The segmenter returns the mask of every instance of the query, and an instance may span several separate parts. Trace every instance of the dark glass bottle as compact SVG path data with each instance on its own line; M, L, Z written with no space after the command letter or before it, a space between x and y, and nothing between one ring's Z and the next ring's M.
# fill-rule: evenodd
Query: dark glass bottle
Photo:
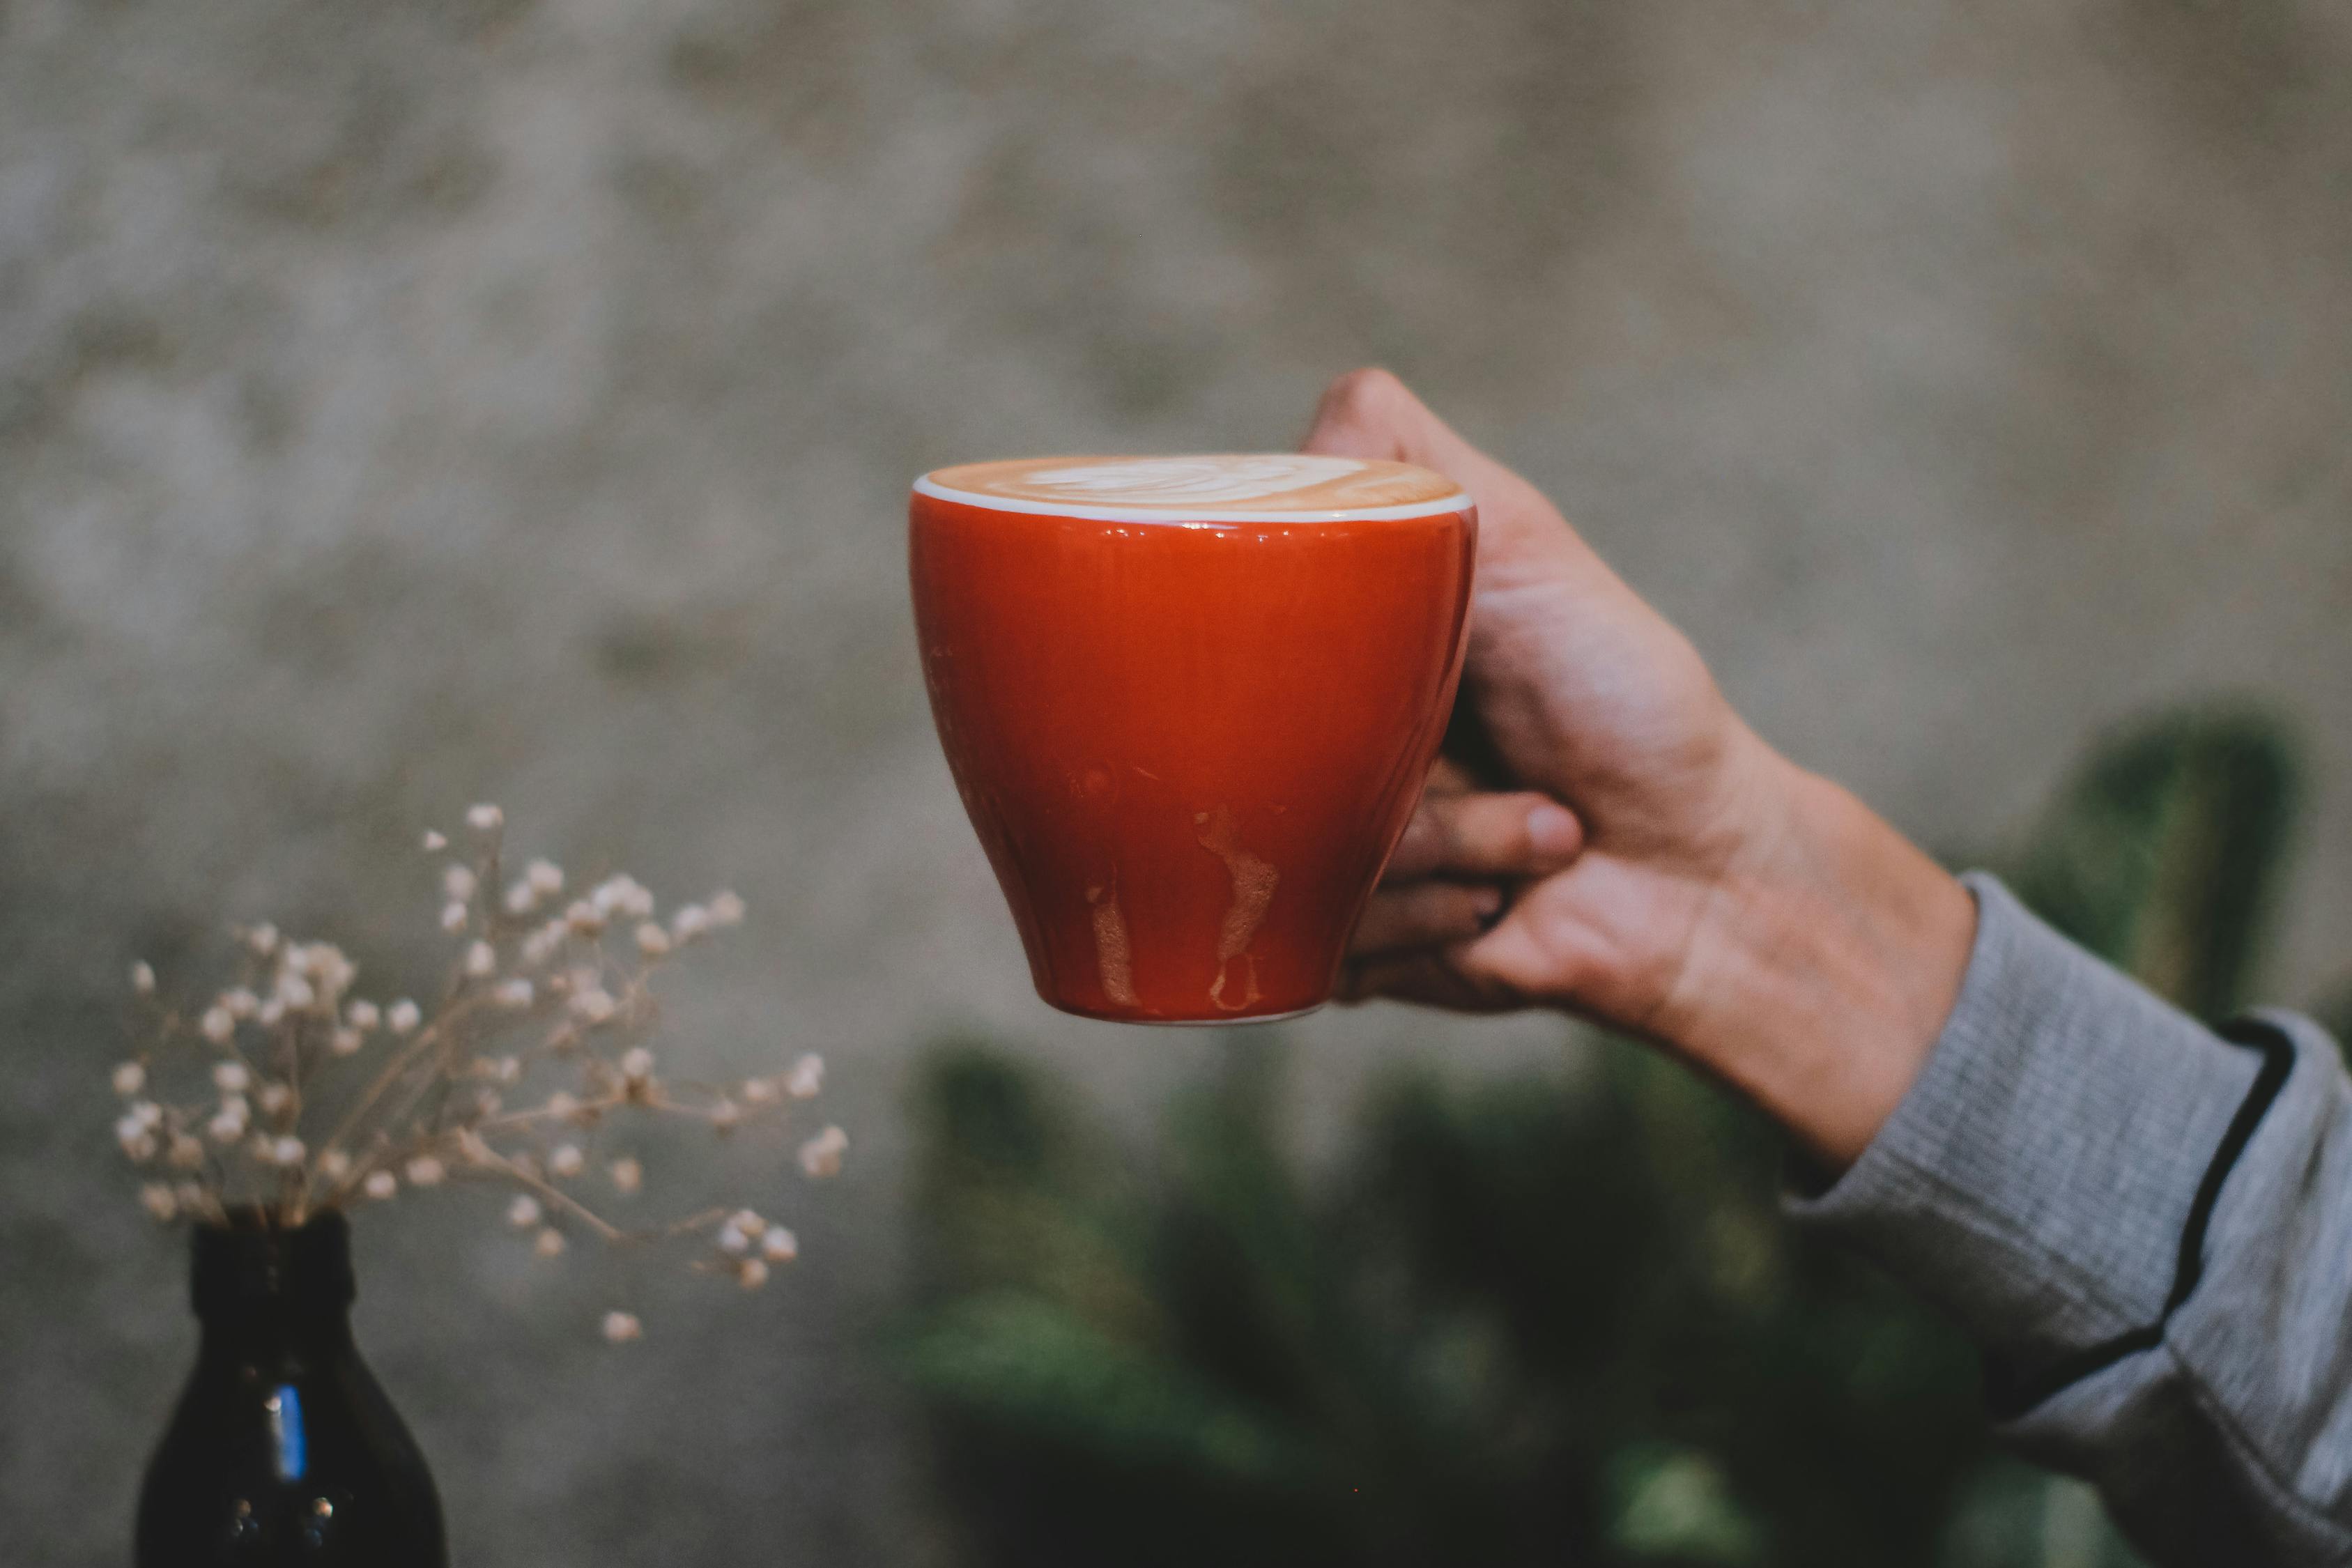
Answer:
M202 1331L197 1363L144 1479L137 1518L137 1568L238 1568L300 1564L310 1568L445 1568L446 1558L437 1496L420 1451L357 1352L347 1312L355 1293L345 1220L331 1211L295 1229L278 1228L248 1210L225 1226L199 1226L193 1237L192 1297Z

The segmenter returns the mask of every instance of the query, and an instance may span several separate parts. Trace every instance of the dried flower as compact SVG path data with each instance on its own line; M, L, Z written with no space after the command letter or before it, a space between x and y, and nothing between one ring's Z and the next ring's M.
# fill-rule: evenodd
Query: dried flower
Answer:
M256 1102L263 1114L274 1117L282 1114L293 1102L293 1091L290 1086L282 1082L271 1081L262 1085L255 1096Z
M275 1028L282 1020L286 1012L286 1004L274 995L260 1005L257 1019L266 1028Z
M708 934L712 928L712 921L709 910L700 905L689 904L678 909L672 917L671 934L678 943L683 944Z
M527 978L510 977L500 982L493 990L494 999L501 1005L512 1008L527 1008L531 1005L535 994L532 982Z
M150 1215L159 1223L169 1223L177 1214L179 1206L173 1189L168 1184L158 1183L143 1184L140 1190L140 1201Z
M749 1258L740 1261L736 1268L740 1284L746 1289L755 1289L764 1286L770 1276L769 1265L758 1258Z
M738 1224L731 1216L722 1224L716 1235L716 1245L728 1253L740 1255L749 1250L752 1244L751 1236Z
M259 1005L259 999L252 990L247 987L238 986L223 993L219 1001L234 1018L246 1019L255 1017Z
M482 803L470 806L466 815L467 825L477 833L493 833L504 826L503 811L495 804Z
M216 1045L226 1045L235 1037L236 1018L225 1005L215 1004L205 1010L199 1022L199 1030L205 1039Z
M591 897L593 907L609 920L616 915L642 919L653 913L654 902L651 893L629 876L622 874L608 879L593 890Z
M437 1157L428 1154L422 1154L410 1159L405 1165L404 1173L409 1184L414 1187L425 1188L436 1185L444 1180L446 1173L445 1163Z
M565 1248L566 1241L562 1232L551 1226L541 1229L534 1240L534 1251L540 1258L548 1258L560 1255Z
M205 1157L202 1142L188 1133L175 1131L169 1140L165 1151L165 1161L175 1169L194 1170L201 1167Z
M740 1091L745 1100L755 1105L763 1105L774 1102L780 1091L773 1079L756 1078L743 1081Z
M126 1156L134 1163L144 1163L157 1153L158 1142L146 1122L135 1115L126 1115L119 1120L114 1127L115 1135Z
M345 1009L345 1016L348 1026L362 1033L372 1032L382 1024L382 1014L378 1005L372 1001L362 999L351 1002Z
M453 900L444 905L440 917L440 924L443 931L455 934L465 930L469 921L468 906L463 902Z
M567 1000L571 1011L591 1026L598 1026L610 1021L617 1011L617 1003L601 985L585 989L574 989Z
M616 1344L639 1339L642 1335L642 1325L636 1316L626 1312L615 1310L607 1312L603 1321L602 1332L606 1341Z
M761 1250L763 1257L772 1262L790 1261L796 1258L799 1251L795 1234L783 1226L771 1226L761 1238Z
M487 941L477 940L468 946L465 955L463 966L467 975L473 978L485 978L495 973L497 965L496 952Z
M530 912L535 909L539 896L526 880L519 879L508 886L502 900L503 908L509 915L520 916Z
M633 1195L641 1189L643 1178L643 1166L635 1157L623 1157L613 1162L608 1168L610 1178L616 1191L625 1195Z
M394 1035L406 1036L421 1024L421 1010L413 1000L403 998L394 1002L385 1014L386 1025Z
M250 1083L250 1071L241 1061L223 1061L213 1068L211 1077L215 1087L226 1094L241 1093L248 1088Z
M563 918L568 927L583 935L591 935L603 931L607 922L607 914L601 905L585 900L575 900L567 907Z
M299 1138L290 1135L281 1135L271 1142L268 1157L271 1163L285 1167L299 1165L307 1152L306 1146Z
M640 1046L631 1047L622 1055L619 1064L624 1078L633 1082L644 1082L651 1078L654 1066L653 1053L647 1048Z
M564 874L561 868L551 860L541 858L531 860L525 868L525 879L535 894L543 897L551 897L561 892L564 885Z
M277 948L280 933L273 924L264 921L251 928L245 933L247 946L257 957L267 957Z
M746 908L744 901L740 896L730 890L722 890L713 896L709 904L709 911L713 923L720 927L732 927L740 925L745 917Z
M393 1173L387 1170L375 1170L367 1175L362 1184L365 1195L373 1200L381 1201L390 1199L397 1190L397 1181Z
M317 1000L316 990L303 974L289 970L279 974L274 987L273 999L288 1008L299 1011L310 1008Z
M319 1173L327 1181L339 1182L349 1173L351 1163L350 1155L342 1150L331 1148L321 1152L316 1163Z
M722 1098L711 1107L709 1114L712 1128L721 1132L731 1131L740 1122L743 1114L740 1109L731 1099Z
M805 1053L797 1059L785 1081L785 1091L795 1100L812 1100L821 1092L825 1066L822 1057L814 1053Z
M446 836L436 830L427 829L422 833L421 843L422 848L428 853L436 853L446 848L448 842Z
M567 1091L559 1089L551 1093L545 1103L545 1111L550 1118L559 1121L571 1120L578 1110L580 1103L576 1097Z
M509 1224L517 1228L530 1228L540 1224L543 1216L541 1206L536 1198L527 1194L516 1196L509 1205L507 1216Z
M353 1056L363 1047L364 1034L359 1028L347 1026L333 1030L329 1037L329 1047L332 1055L342 1057Z
M478 889L478 874L469 867L461 863L452 863L445 868L442 876L442 887L445 897L449 901L462 905L470 901Z
M116 1094L124 1096L136 1095L143 1087L146 1080L146 1070L141 1063L134 1061L126 1061L116 1066L111 1072L110 1080Z
M672 942L669 933L658 924L648 921L638 925L635 933L636 945L641 952L649 957L656 957L667 953L671 950Z
M224 1099L219 1109L207 1123L207 1131L215 1142L223 1144L233 1143L244 1135L249 1125L249 1107L241 1096L231 1095Z
M584 1167L584 1154L577 1144L566 1143L552 1151L549 1158L549 1170L555 1176L567 1179L578 1175Z
M837 1126L828 1125L814 1138L803 1144L799 1152L799 1159L804 1173L812 1178L824 1179L839 1174L848 1142L845 1132Z
M131 965L130 973L131 984L135 994L143 996L152 995L156 988L156 975L151 965L142 960Z

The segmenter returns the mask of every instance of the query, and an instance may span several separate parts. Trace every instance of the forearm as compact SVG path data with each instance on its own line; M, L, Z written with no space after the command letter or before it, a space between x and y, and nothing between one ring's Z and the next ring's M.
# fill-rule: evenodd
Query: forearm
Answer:
M1975 905L1960 883L1841 787L1795 766L1760 748L1741 785L1752 818L1708 898L1655 1032L1772 1114L1828 1169L1842 1169L1861 1153L1914 1083L1958 994L1976 925Z

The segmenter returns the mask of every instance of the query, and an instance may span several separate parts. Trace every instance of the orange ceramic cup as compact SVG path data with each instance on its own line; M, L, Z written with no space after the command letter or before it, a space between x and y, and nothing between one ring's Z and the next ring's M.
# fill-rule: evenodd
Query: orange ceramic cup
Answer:
M1460 670L1475 541L1475 508L1451 480L1406 464L1276 455L1144 458L1069 458L965 465L925 475L910 500L910 574L923 668L938 731L966 808L1003 889L1043 1000L1067 1012L1127 1022L1221 1023L1280 1017L1317 1007L1332 996L1347 941L1411 812L1442 734Z

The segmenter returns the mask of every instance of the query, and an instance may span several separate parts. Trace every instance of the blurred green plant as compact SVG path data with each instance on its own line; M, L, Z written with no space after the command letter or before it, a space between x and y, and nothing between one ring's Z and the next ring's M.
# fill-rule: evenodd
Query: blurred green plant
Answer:
M1279 1037L1257 1030L1229 1036L1211 1079L1177 1097L1150 1151L1097 1123L1040 1071L974 1044L933 1052L919 1085L915 1306L900 1347L906 1373L932 1418L940 1473L979 1562L1027 1568L1124 1565L1617 1564L2112 1568L2133 1562L2086 1490L1997 1456L1979 1410L1973 1354L1950 1331L1862 1266L1790 1232L1775 1209L1780 1144L1762 1119L1646 1050L1609 1040L1543 1074L1460 1085L1425 1070L1381 1085L1336 1172L1310 1183L1286 1149ZM2201 1014L2238 1005L2278 871L2294 798L2290 749L2274 725L2242 713L2171 715L2098 749L2006 868L2019 892L2065 931Z

